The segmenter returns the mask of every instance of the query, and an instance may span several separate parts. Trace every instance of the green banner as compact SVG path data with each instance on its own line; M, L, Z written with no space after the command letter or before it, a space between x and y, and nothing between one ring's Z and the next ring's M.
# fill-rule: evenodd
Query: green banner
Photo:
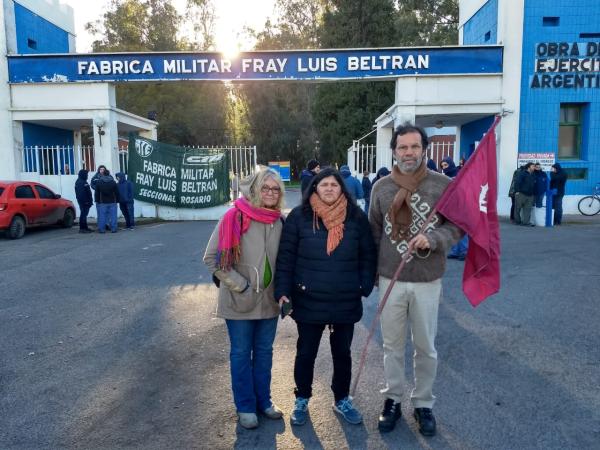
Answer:
M194 149L175 146L131 135L129 142L128 159L128 177L134 184L134 198L148 203L179 208L203 208L221 205L230 201L229 165L226 151L217 149Z

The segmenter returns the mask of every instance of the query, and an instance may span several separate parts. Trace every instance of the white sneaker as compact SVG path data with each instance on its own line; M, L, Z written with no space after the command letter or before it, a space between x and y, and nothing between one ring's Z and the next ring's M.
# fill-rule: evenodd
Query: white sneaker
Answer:
M242 427L248 429L253 429L258 427L258 419L256 414L254 413L238 413L239 418L239 422Z
M280 419L283 417L283 413L276 405L272 404L272 406L264 410L263 413L267 418L275 420Z

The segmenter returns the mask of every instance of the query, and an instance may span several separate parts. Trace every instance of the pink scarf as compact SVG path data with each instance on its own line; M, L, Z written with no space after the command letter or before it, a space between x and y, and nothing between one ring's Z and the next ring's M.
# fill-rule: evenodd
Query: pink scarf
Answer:
M219 236L217 258L217 263L222 270L229 270L234 264L239 262L241 254L241 246L240 244L242 235L247 232L250 226L251 220L268 224L272 224L281 217L281 211L264 208L258 208L250 204L246 199L242 197L236 200L233 207L226 212L219 227Z

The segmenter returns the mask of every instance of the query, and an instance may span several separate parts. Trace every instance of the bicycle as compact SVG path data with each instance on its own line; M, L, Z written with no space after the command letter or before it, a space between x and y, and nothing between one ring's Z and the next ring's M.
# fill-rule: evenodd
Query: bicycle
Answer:
M578 209L581 214L587 216L592 216L600 213L600 183L597 183L594 188L592 195L584 196L578 203Z

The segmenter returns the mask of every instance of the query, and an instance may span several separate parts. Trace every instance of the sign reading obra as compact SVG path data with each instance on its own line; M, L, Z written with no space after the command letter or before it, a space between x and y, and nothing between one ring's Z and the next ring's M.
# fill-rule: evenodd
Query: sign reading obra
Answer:
M149 203L180 208L201 208L222 205L230 200L230 194L228 161L225 152L220 152L213 149L193 149L160 143L152 140L131 136L129 143L128 174L134 185L134 195L135 199Z
M381 49L267 51L242 53L233 58L227 58L219 53L150 53L23 55L8 56L10 83L43 82L97 82L188 80L211 80L230 81L253 80L330 80L372 78L392 78L404 75L463 74L485 74L502 72L502 47L496 46L474 47L399 48Z

